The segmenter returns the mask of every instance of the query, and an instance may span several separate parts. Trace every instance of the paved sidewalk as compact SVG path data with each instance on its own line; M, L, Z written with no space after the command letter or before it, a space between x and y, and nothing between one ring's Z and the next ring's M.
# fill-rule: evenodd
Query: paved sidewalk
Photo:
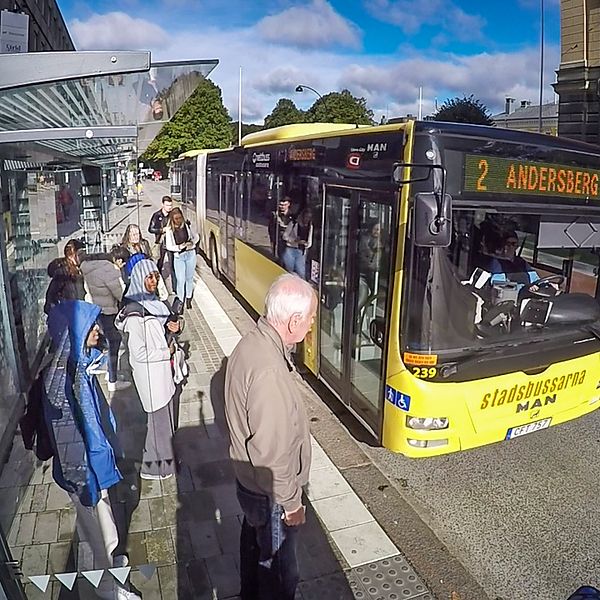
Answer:
M226 358L237 342L239 332L248 329L249 319L234 324L201 278L196 285L193 309L185 312L186 327L181 339L188 354L190 374L179 399L179 427L173 440L180 466L177 477L166 481L141 481L138 476L147 420L133 386L108 396L117 419L126 457L121 466L125 479L112 490L111 497L120 532L121 550L128 553L132 569L129 580L145 599L205 599L236 598L239 591L238 553L241 513L235 494L233 472L227 453L227 435L223 411L223 381ZM297 597L301 599L428 599L432 596L319 445L314 441L314 454L306 524L299 537L300 584ZM26 486L19 464L33 460L16 437L11 458L0 481L1 493L10 487L22 493L19 514L10 531L9 540L14 557L21 561L25 576L73 572L79 573L72 593L53 576L45 594L28 582L27 598L95 599L92 586L80 573L90 566L88 544L77 540L74 527L74 511L65 493L53 483L48 463L34 465L33 485ZM145 233L150 216L168 189L168 182L147 183L141 204L115 207L110 212L114 238L119 238L128 222L139 223ZM199 256L199 272L203 278L212 277Z

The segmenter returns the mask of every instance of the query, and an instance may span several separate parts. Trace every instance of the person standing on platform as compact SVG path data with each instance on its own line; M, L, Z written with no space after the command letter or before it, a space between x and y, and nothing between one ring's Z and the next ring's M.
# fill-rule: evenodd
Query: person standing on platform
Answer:
M171 278L171 291L175 292L176 286L172 263L173 257L167 252L164 242L164 230L167 225L169 215L173 207L173 202L171 196L166 195L162 197L161 205L161 209L152 214L147 231L155 236L155 245L153 250L152 257L157 263L159 270L165 282Z
M48 275L52 278L47 290L44 308L44 312L48 314L51 308L63 300L72 300L76 299L83 300L85 297L84 279L80 267L80 250L84 249L84 244L78 240L72 239L66 243L64 250L64 257L58 258L50 262L47 269Z
M296 538L299 526L305 522L305 508L302 502L302 487L308 483L311 455L309 424L303 402L299 380L290 356L291 348L303 340L312 325L317 310L317 297L311 285L294 274L281 275L272 285L265 300L265 316L260 318L255 328L243 337L228 360L225 381L225 412L230 434L230 453L237 481L237 496L244 514L240 545L241 599L293 600L299 577L296 555Z
M67 222L70 218L70 211L72 206L74 202L72 194L68 185L62 185L60 191L58 195L58 199L63 211L64 218Z
M102 311L99 317L99 321L104 335L108 343L109 356L107 377L108 381L108 391L113 392L127 388L132 384L126 381L118 381L118 354L122 339L120 333L115 326L115 317L119 311L125 286L121 274L121 270L129 257L129 251L122 246L115 245L110 252L110 260L105 259L95 260L82 260L81 267L87 289L93 303L100 306Z
M176 294L181 303L185 302L188 309L192 308L193 282L197 259L196 246L199 240L199 236L192 226L190 221L186 221L180 208L174 208L170 214L168 224L164 231L166 248L173 257L173 266L176 277Z
M167 336L176 334L180 329L180 324L176 316L172 315L169 306L160 300L157 295L158 283L160 276L157 265L151 260L145 259L137 262L132 271L129 288L124 299L126 304L117 317L115 324L117 328L126 333L131 367L135 385L144 410L148 414L147 429L140 475L142 479L167 479L175 473L175 465L172 440L175 429L173 406L173 398L175 391L171 361L172 348L168 342Z
M51 308L48 320L49 331L56 348L64 348L68 356L65 369L61 369L65 382L59 386L65 394L44 394L46 424L54 449L52 473L57 484L68 493L75 507L77 516L77 529L80 540L88 542L92 551L92 569L106 569L127 565L128 559L123 555L112 557L118 545L118 533L109 497L108 490L122 479L116 460L123 455L116 434L116 421L93 372L105 360L98 347L100 331L97 321L100 315L100 307L80 300L65 300ZM96 596L104 600L140 600L139 596L105 577L95 591ZM62 446L67 429L70 433L68 451Z
M130 255L138 254L140 253L146 255L147 258L151 258L151 250L149 242L141 236L141 230L137 224L129 224L126 229L121 242L122 246L127 249Z

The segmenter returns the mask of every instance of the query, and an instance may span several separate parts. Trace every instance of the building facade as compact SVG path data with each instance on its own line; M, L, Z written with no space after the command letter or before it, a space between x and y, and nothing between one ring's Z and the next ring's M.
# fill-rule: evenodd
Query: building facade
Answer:
M497 127L533 132L540 132L539 126L540 106L531 104L531 102L525 100L521 101L519 106L515 107L513 98L506 98L504 112L492 116L492 120ZM541 133L552 135L557 135L558 131L558 104L554 103L542 104L542 122Z
M69 51L76 50L58 6L56 0L0 0L0 10L29 14L29 30L28 51L33 52L53 51L62 50Z
M600 143L600 122L599 118L600 98L600 0L561 0L561 59L554 88L559 97L559 111L558 134L592 143Z

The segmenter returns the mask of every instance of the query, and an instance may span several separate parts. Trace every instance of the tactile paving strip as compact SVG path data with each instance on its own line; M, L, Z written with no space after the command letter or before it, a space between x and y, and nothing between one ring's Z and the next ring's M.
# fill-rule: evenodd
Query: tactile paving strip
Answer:
M346 575L357 599L374 600L410 600L414 599L425 600L434 600L432 596L412 568L402 556L397 556L392 558L379 561L351 569ZM364 591L364 596L357 593L360 589L359 584Z
M351 587L350 583L346 578L343 572L336 573L317 578L310 581L303 582L299 584L298 589L303 600L322 600L325 598L339 600L353 600L358 597L361 600L367 600L368 596L362 596L356 595Z

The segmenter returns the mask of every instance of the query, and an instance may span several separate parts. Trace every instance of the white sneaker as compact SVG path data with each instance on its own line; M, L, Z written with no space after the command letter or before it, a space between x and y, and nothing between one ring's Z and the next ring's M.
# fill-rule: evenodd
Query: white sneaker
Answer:
M115 382L108 382L108 390L109 392L113 392L129 388L131 386L131 382L127 381L117 381Z
M90 374L97 375L101 375L105 373L107 373L107 368L99 366L98 367L92 368L88 370L89 375Z
M173 473L171 473L164 475L157 475L144 473L140 473L140 478L146 480L166 480L172 477L173 477Z

